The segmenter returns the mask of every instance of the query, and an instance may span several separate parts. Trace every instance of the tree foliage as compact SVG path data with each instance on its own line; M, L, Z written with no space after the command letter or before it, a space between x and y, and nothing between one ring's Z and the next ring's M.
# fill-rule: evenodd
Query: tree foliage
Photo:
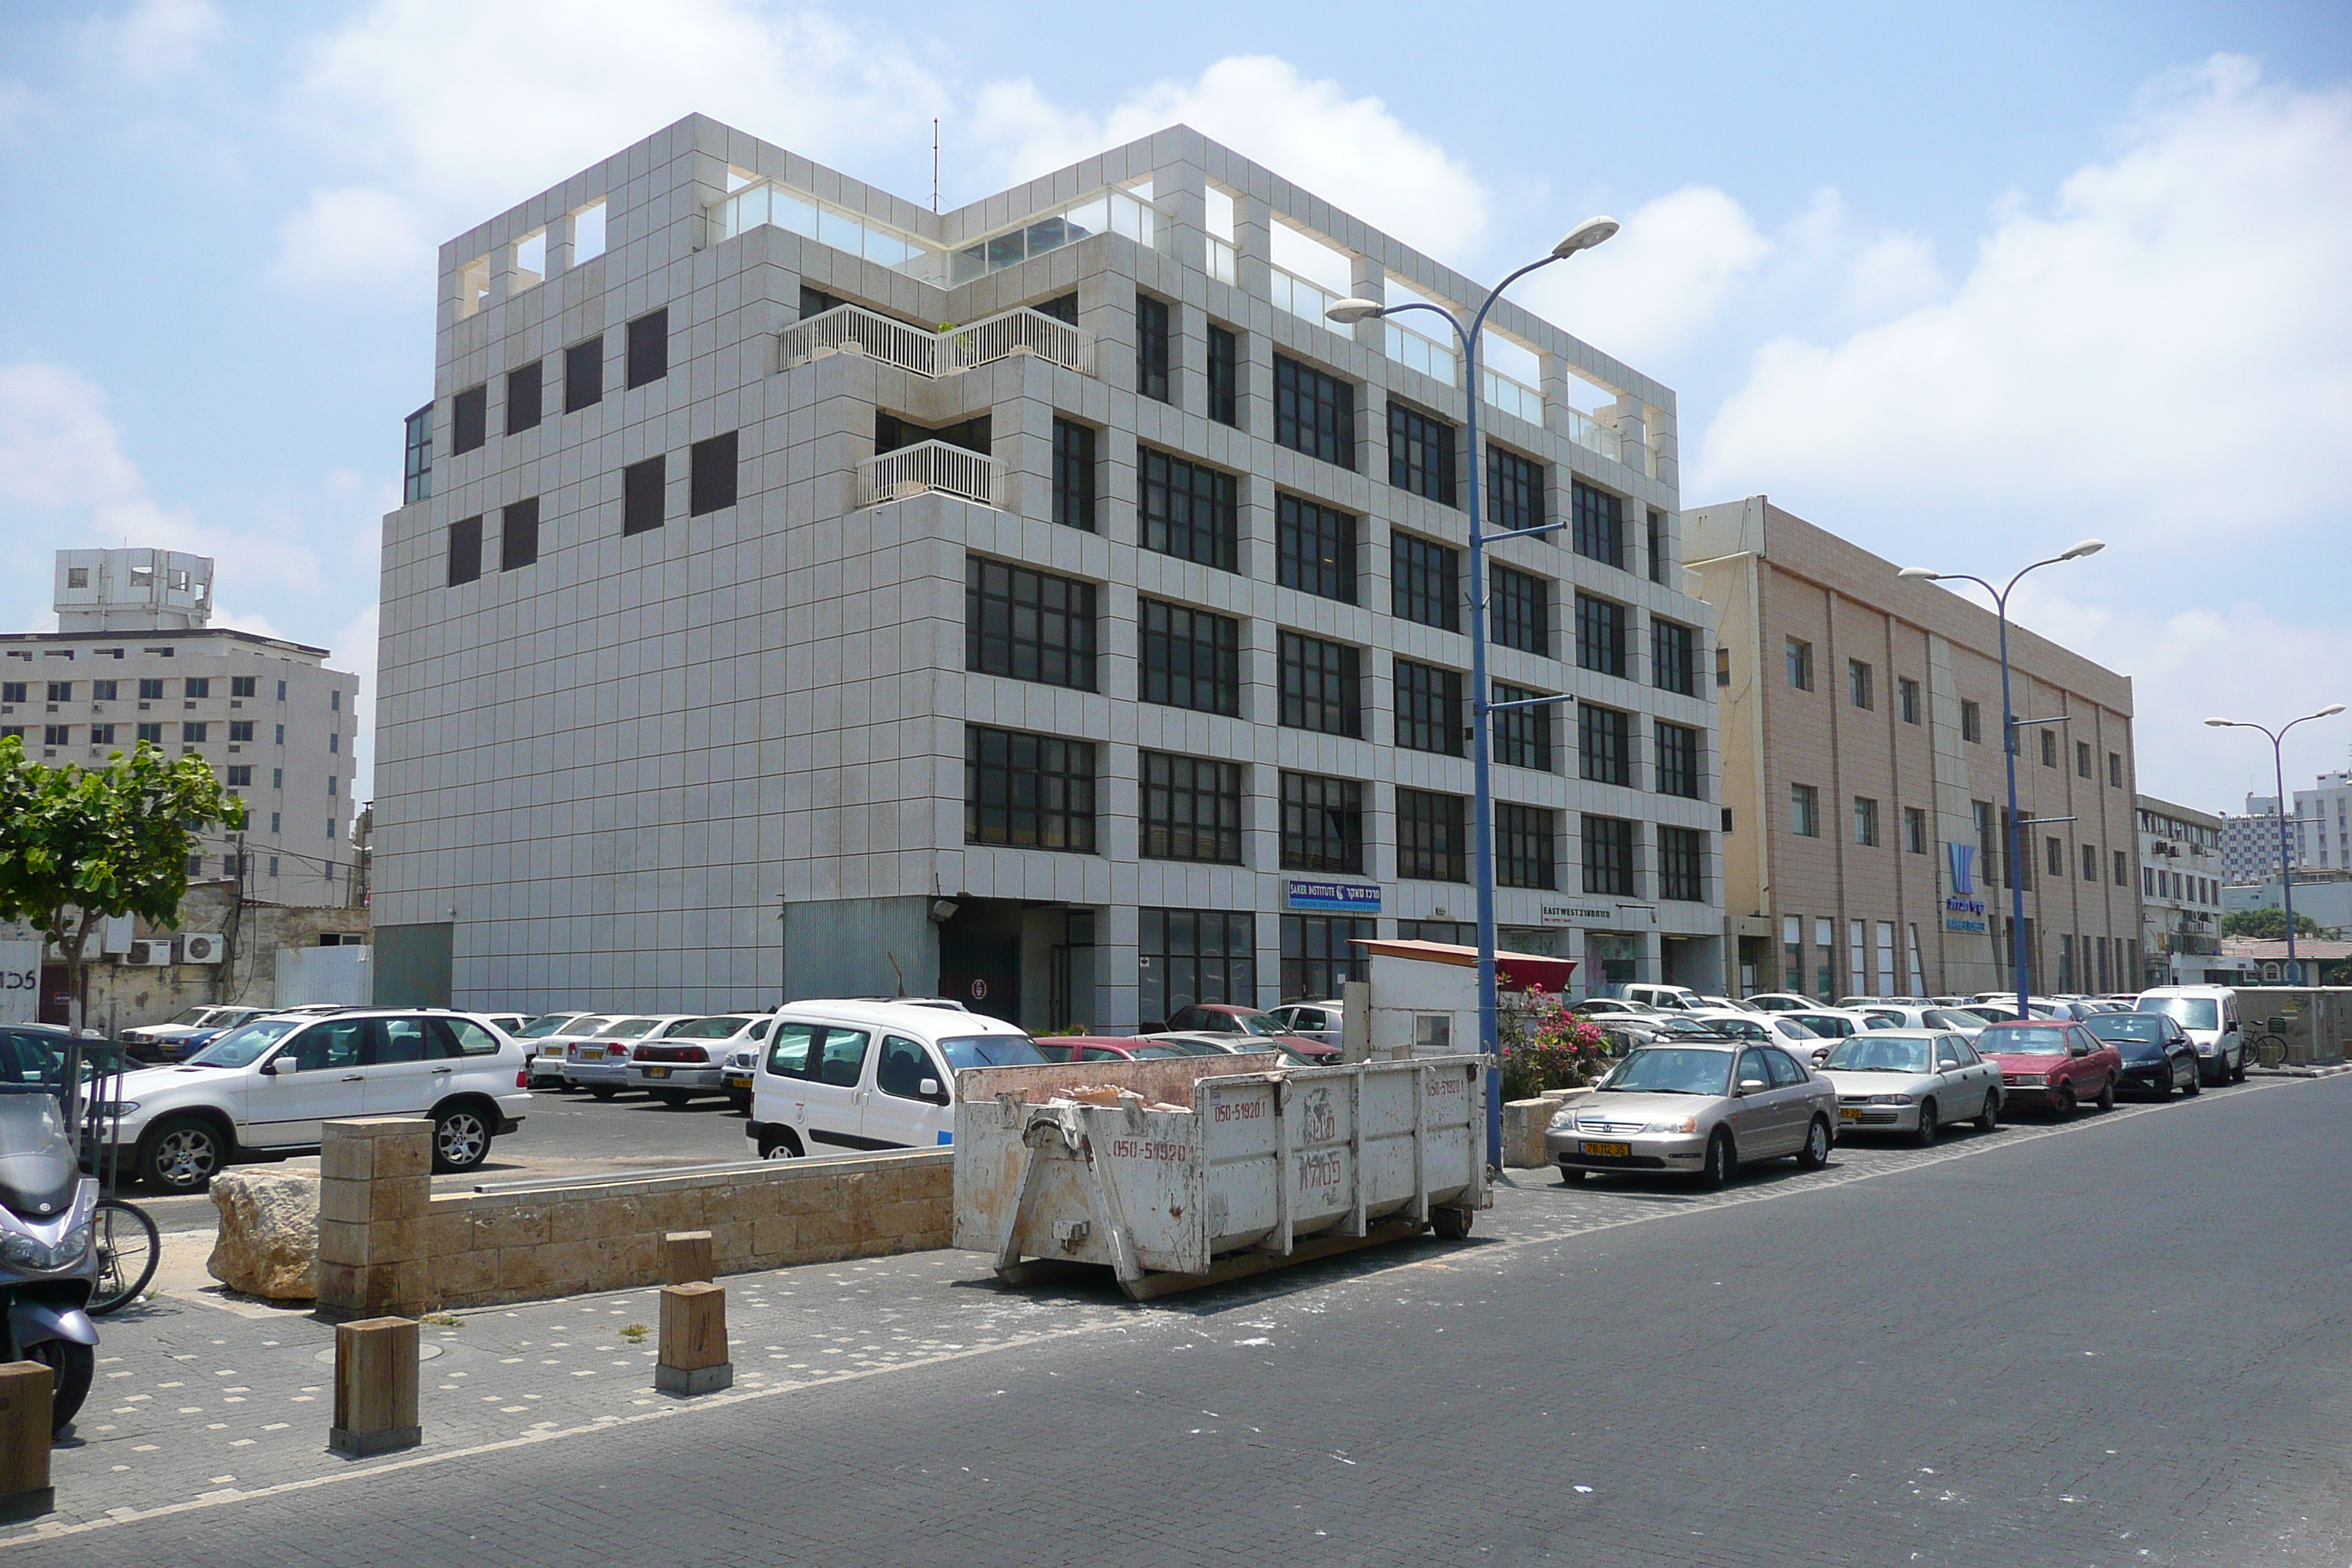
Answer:
M2220 931L2223 937L2264 940L2284 940L2287 932L2284 911L2276 908L2230 911L2222 916ZM2325 936L2325 930L2308 915L2298 913L2295 918L2294 929L2297 936Z
M23 920L36 926L65 955L72 995L79 1002L84 952L90 934L103 920L134 914L158 928L173 926L186 886L186 858L208 827L243 827L245 809L200 757L173 759L143 741L128 755L117 752L103 767L49 767L28 759L20 737L0 737L0 919Z

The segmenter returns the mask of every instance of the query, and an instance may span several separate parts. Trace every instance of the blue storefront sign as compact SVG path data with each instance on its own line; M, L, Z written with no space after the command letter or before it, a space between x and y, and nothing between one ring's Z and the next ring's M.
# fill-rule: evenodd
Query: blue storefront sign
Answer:
M1946 899L1945 928L1948 932L1985 933L1989 931L1986 904L1980 900L1954 896Z
M1381 909L1381 890L1379 886L1291 879L1286 883L1286 907L1295 910L1318 910L1357 915L1378 915Z

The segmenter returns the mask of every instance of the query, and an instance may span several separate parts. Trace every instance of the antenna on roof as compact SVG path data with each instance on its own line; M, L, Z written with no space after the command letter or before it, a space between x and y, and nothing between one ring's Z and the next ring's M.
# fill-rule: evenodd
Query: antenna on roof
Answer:
M934 117L933 172L931 210L934 216L938 216L940 205L940 118Z

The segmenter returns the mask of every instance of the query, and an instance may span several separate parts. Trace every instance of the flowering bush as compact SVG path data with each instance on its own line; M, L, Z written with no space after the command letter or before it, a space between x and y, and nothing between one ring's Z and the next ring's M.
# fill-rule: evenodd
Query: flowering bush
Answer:
M1594 1080L1606 1068L1612 1049L1600 1026L1570 1013L1540 985L1530 985L1513 1005L1506 1006L1498 1022L1505 1099L1531 1099L1547 1089L1580 1087Z

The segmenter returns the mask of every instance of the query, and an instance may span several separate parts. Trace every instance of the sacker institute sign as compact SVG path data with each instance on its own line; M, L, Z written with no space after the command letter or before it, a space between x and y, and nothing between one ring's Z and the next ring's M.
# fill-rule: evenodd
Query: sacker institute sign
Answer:
M1986 904L1974 895L1972 868L1978 847L1962 843L1947 843L1948 859L1951 874L1953 892L1945 899L1944 928L1949 932L1989 934Z
M1381 889L1379 886L1289 878L1286 883L1286 901L1288 908L1295 910L1311 910L1359 915L1378 915L1382 908Z

